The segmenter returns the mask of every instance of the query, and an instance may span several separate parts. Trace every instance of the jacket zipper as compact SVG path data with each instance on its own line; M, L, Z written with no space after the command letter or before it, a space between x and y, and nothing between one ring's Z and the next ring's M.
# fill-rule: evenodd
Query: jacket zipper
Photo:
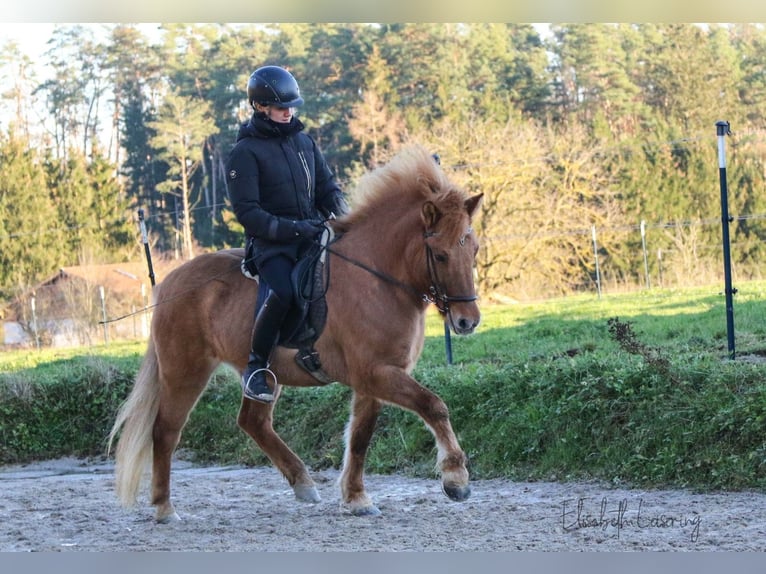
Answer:
M307 193L310 200L311 200L311 192L312 184L310 171L306 160L303 152L299 150L298 156L300 160L304 170L306 176L307 188Z

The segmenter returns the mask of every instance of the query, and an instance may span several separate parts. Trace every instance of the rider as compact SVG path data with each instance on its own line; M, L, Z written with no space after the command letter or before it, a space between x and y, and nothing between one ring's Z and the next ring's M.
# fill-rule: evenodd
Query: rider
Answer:
M316 142L304 132L304 125L295 115L296 108L304 103L297 81L287 70L278 66L265 66L254 70L247 84L248 101L253 110L251 119L240 126L237 141L228 158L226 173L228 191L234 212L246 234L246 256L254 265L259 275L260 289L256 310L248 364L242 376L243 393L246 398L268 403L274 401L274 390L268 386L267 377L270 355L277 342L281 326L293 302L291 272L303 252L323 229L323 220L349 211L343 193Z

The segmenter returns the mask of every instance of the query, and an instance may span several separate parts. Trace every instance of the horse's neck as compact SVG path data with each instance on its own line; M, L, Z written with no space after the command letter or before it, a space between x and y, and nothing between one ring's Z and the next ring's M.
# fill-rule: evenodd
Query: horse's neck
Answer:
M392 288L398 284L398 288L412 292L424 292L428 289L424 283L425 263L419 260L418 253L417 234L403 221L397 221L386 228L385 232L381 232L378 225L364 225L350 231L344 239L346 254L352 259L362 263L389 278Z

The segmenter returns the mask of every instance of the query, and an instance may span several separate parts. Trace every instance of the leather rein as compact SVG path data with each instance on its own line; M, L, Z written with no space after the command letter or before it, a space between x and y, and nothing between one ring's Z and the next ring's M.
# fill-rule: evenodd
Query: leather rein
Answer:
M393 277L345 255L331 248L331 244L326 246L326 250L344 260L368 272L378 278L410 293L425 303L433 303L441 314L447 316L454 331L455 328L450 308L450 303L459 302L471 302L477 300L478 296L474 294L453 296L448 295L438 274L436 263L436 258L430 246L425 242L427 268L430 285L427 293L422 293L409 284L404 283ZM424 240L436 234L432 232L423 232ZM465 237L471 232L470 228L460 240L462 246L465 241ZM343 236L339 236L334 239L338 240Z

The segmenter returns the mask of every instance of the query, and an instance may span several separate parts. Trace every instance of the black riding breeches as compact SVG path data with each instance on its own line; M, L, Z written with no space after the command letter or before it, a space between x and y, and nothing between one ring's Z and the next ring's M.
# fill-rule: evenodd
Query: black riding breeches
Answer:
M293 298L291 275L295 264L290 258L280 255L276 255L261 263L258 269L261 285L259 292L257 309L258 309L268 294L269 289L274 292L281 301L288 306L292 306Z

